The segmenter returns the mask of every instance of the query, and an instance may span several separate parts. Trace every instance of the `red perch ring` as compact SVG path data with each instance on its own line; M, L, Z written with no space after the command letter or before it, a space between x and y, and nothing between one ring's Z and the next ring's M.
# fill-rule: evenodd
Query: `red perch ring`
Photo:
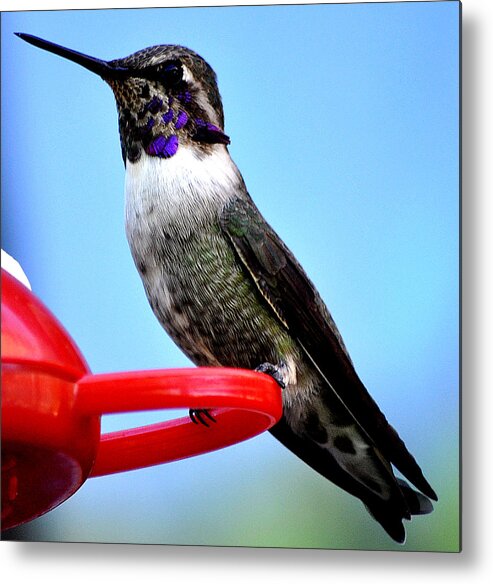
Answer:
M6 271L2 271L2 529L10 528L40 516L65 501L90 477L125 471L181 459L219 449L250 438L270 428L280 419L282 412L281 394L276 382L267 375L247 370L222 368L169 369L93 375L78 348L67 332L40 300ZM208 426L193 423L188 417L100 435L100 417L104 414L175 408L208 409L216 421Z

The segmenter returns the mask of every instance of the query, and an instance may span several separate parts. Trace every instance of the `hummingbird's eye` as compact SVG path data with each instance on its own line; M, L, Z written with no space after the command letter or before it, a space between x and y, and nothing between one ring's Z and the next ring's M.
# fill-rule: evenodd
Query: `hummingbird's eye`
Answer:
M173 61L165 64L162 69L160 73L161 79L165 85L169 87L173 87L177 85L182 81L183 77L183 71L181 63L178 61Z

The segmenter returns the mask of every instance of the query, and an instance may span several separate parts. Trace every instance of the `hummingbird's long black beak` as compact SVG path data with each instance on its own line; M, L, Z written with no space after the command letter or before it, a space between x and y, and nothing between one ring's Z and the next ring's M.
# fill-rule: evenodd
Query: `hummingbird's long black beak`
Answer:
M106 79L124 78L129 76L130 72L127 68L113 66L107 62L64 47L62 46L29 34L21 33L15 33L18 37L35 46L53 53L76 63Z

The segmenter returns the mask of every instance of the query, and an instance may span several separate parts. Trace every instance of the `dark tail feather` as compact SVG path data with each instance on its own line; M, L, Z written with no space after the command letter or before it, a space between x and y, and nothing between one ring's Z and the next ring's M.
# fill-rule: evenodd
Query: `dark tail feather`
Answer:
M370 506L365 504L365 506L368 512L384 529L391 538L397 543L404 544L406 539L406 532L402 520L404 518L399 518L396 516L388 513L388 510L384 508L381 504L370 508Z
M404 480L397 478L396 480L403 495L410 511L411 515L423 515L431 513L434 509L432 502L428 497L418 492L409 486Z
M428 497L434 500L438 500L435 492L424 476L415 458L409 451L397 432L389 423L377 405L355 373L354 372L353 388L364 401L358 405L365 405L360 417L356 416L350 406L356 404L346 404L334 391L330 385L323 385L322 399L327 403L329 408L335 408L342 402L352 417L359 425L367 435L369 440L373 442L386 459L396 467L412 484Z
M439 500L435 492L424 476L417 462L407 449L403 441L400 437L395 429L387 422L387 431L388 433L387 440L382 440L382 444L385 445L384 453L389 456L391 461L399 471L403 474L423 493L428 497L436 501Z
M372 505L365 503L366 509L375 520L379 522L389 535L398 543L404 544L406 538L405 529L402 522L402 519L410 520L412 515L423 515L433 512L433 505L429 498L413 489L404 481L400 479L395 479L403 496L409 511L409 516L400 518L393 514L389 513L388 507L381 501L374 501Z
M294 433L284 419L269 431L285 446L317 472L344 490L361 500L371 515L385 530L392 539L399 543L405 543L405 529L402 522L403 519L411 520L411 515L430 513L433 509L431 501L425 496L413 490L404 480L395 479L389 469L389 486L391 490L391 496L387 499L381 499L374 491L341 467L330 451Z

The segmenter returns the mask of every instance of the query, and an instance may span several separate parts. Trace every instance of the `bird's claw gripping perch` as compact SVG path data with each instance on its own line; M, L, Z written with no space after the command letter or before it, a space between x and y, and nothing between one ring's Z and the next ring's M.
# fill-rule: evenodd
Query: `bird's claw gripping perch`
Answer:
M258 366L255 371L263 373L268 375L274 379L283 390L286 386L283 375L282 370L284 364L276 365L267 362Z
M208 409L189 409L189 416L191 420L194 424L199 424L209 427L209 425L206 420L207 417L211 422L216 423L216 421Z

